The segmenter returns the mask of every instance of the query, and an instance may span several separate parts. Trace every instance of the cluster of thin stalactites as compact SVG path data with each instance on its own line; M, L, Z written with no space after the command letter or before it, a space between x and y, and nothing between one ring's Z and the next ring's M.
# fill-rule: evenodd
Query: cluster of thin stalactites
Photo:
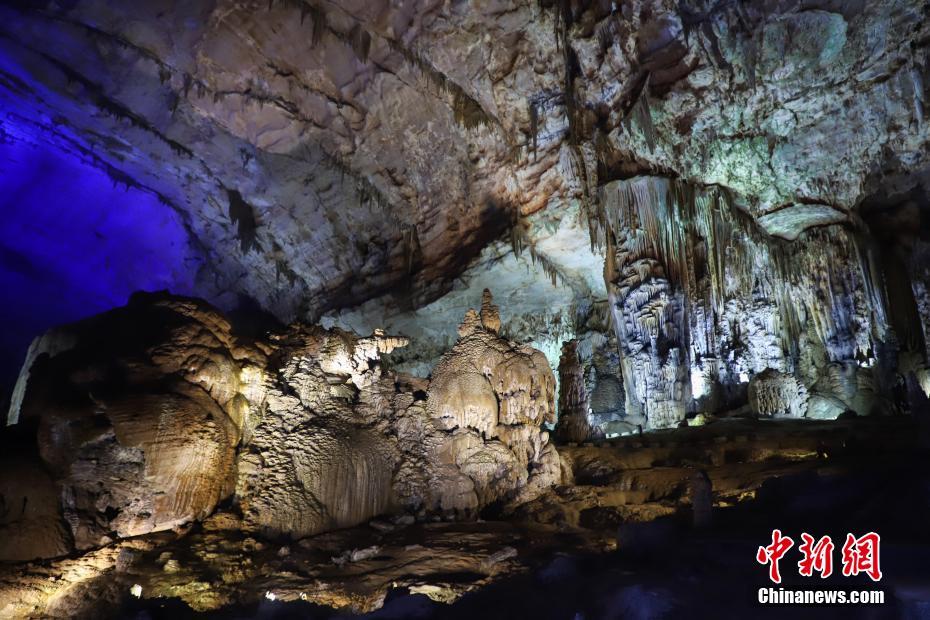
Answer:
M839 331L851 329L845 300L858 291L871 309L872 339L886 339L885 296L875 276L877 268L871 248L854 231L838 228L811 231L798 242L789 243L769 237L748 214L737 206L731 193L721 186L698 187L683 180L644 176L606 184L591 203L589 221L592 244L606 255L606 279L616 277L616 244L639 245L658 260L674 290L682 295L684 325L675 326L679 338L690 340L690 332L696 329L710 340L715 336L714 324L729 300L770 299L778 308L779 330L786 354L791 352L803 331L810 327L822 342L826 343ZM691 312L693 304L703 304L704 312ZM713 342L706 342L707 350L714 350ZM708 325L698 326L697 320L707 321Z

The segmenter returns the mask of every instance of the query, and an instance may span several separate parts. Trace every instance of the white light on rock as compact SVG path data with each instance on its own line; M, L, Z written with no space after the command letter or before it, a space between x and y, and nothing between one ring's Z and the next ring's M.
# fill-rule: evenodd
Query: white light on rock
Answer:
M691 370L691 387L692 397L696 399L700 398L707 393L707 385L701 368L695 365Z
M130 589L131 595L137 598L141 598L142 592L142 586L139 584L134 584Z

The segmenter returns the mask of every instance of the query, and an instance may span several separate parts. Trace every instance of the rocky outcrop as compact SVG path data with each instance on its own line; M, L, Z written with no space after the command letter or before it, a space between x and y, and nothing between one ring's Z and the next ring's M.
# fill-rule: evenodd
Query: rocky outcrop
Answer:
M468 311L459 342L442 359L430 381L398 376L381 368L381 358L407 341L377 332L370 337L298 324L258 340L241 340L224 317L201 301L164 295L137 295L128 306L57 330L69 336L70 348L36 357L28 371L19 421L8 433L39 429L24 446L28 454L4 469L0 481L0 527L13 541L0 546L0 559L29 559L96 547L116 539L181 527L210 515L220 501L231 500L242 513L242 528L268 536L300 537L358 524L385 513L437 514L468 519L489 505L527 501L560 479L560 461L541 424L554 422L554 376L541 352L509 342L497 335L496 309L488 292L484 300L485 327L475 310Z
M585 441L593 436L594 430L588 419L589 409L589 404L584 381L583 370L577 351L577 342L575 340L563 342L559 368L559 394L558 421L554 430L555 437L558 441L579 443Z
M78 550L98 546L115 537L126 537L172 528L209 515L218 503L233 493L236 449L251 422L249 400L258 387L252 379L265 362L262 352L236 341L228 322L213 309L195 300L155 295L137 295L126 307L59 329L74 344L56 355L39 357L32 363L19 417L22 423L38 425L38 452L57 487L62 515Z
M875 413L886 413L890 411L887 395L878 394L877 384L872 368L863 367L854 361L848 360L843 362L834 362L822 369L820 377L812 388L812 394L838 401L844 410L839 413L850 410L861 416L866 416ZM820 416L829 419L828 415Z

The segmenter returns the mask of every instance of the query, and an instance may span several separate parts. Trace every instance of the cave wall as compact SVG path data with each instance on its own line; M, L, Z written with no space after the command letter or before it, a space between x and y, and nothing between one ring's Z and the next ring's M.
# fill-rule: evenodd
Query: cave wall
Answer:
M63 145L120 182L156 195L176 212L205 261L195 292L228 309L244 294L285 322L363 305L398 289L413 309L424 308L455 288L490 242L537 213L559 226L611 180L642 174L670 176L701 186L721 185L738 197L768 233L793 239L806 228L850 221L860 202L889 176L907 177L926 169L927 124L923 120L927 88L926 5L915 0L730 3L654 1L541 3L525 0L502 4L278 1L121 4L85 2L11 2L1 7L3 124L27 125L44 140ZM546 263L536 274L562 273L577 306L606 299L575 272L577 254L549 245L531 221L528 240ZM515 324L539 314L530 306L516 312ZM560 342L552 342L550 362L557 361ZM443 347L432 344L432 361Z
M791 243L766 235L721 187L699 188L660 177L637 177L604 185L599 196L598 230L605 237L608 256L605 272L621 354L627 413L642 415L650 428L674 426L698 407L713 411L737 403L748 395L738 389L758 377L761 383L749 394L758 414L773 415L771 408L761 407L765 371L793 377L793 387L778 388L770 400L795 402L787 415L800 418L807 414L807 390L831 403L817 402L817 417L832 406L835 416L850 408L863 415L891 411L892 377L899 368L900 354L923 356L923 348L900 338L890 320L887 298L891 273L882 265L880 250L866 230L832 225L802 232ZM905 373L919 369L924 362L909 361L900 370ZM920 330L920 322L912 316L909 331Z
M80 153L71 152L44 141L31 126L20 124L6 117L0 132L0 275L0 285L16 303L4 303L0 309L0 347L5 352L0 361L0 391L11 386L33 338L55 325L71 322L125 303L133 291L170 289L180 294L193 293L195 278L205 258L186 233L180 215L155 196L115 182Z

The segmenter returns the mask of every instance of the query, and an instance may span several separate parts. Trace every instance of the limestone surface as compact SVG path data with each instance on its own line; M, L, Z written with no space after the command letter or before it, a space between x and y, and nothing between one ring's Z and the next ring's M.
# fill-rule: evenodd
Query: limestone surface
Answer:
M60 511L76 549L96 547L116 537L127 537L172 528L208 516L219 502L230 497L234 489L236 449L250 422L250 399L256 389L253 370L264 365L263 353L236 340L227 321L217 311L196 300L155 295L138 295L127 306L60 329L68 332L73 346L53 356L41 356L31 363L19 423L37 426L37 447L43 465L55 483Z
M0 548L0 560L52 557L151 532L180 529L208 517L223 500L242 512L242 529L268 537L296 538L356 525L387 513L474 519L485 507L529 501L561 478L560 460L542 424L554 422L554 377L542 352L504 340L496 333L490 293L484 299L486 327L473 309L467 315L460 340L443 358L430 381L402 376L383 369L382 358L408 341L379 332L367 337L299 323L257 339L242 338L224 316L201 301L161 294L136 296L128 306L57 330L73 344L56 354L50 350L30 360L17 424L7 432L24 436L23 453L0 475L0 526L9 536Z
M583 442L594 436L594 430L588 419L589 409L589 402L584 383L583 370L577 351L577 342L573 340L563 343L559 367L559 395L558 422L555 428L555 438L562 442Z

